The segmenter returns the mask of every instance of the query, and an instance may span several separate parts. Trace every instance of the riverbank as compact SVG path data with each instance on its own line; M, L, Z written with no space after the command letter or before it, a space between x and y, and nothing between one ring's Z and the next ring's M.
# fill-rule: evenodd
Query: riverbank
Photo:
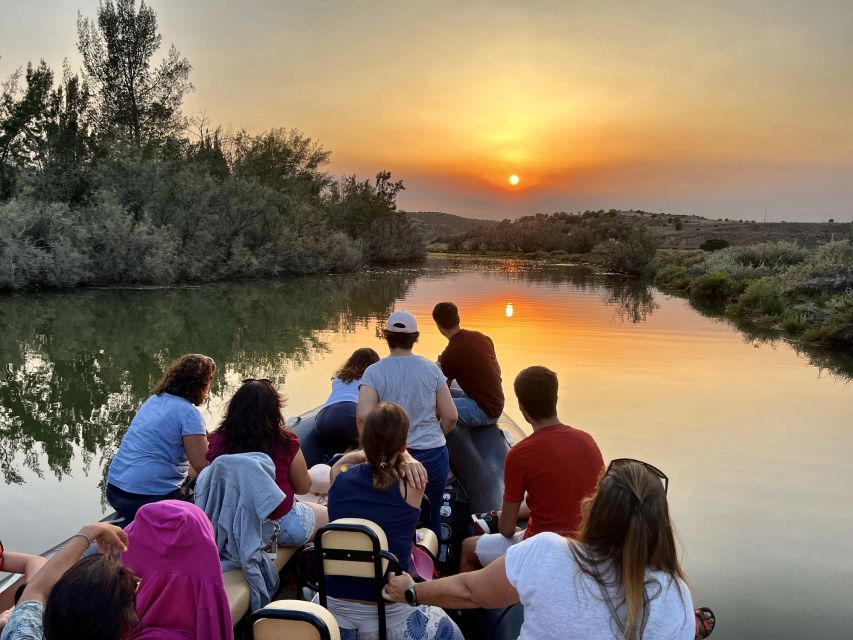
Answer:
M853 241L842 240L828 242L814 248L803 248L790 241L771 242L728 247L714 251L690 249L658 249L645 268L645 277L664 292L689 299L695 308L704 313L726 318L748 333L765 337L785 337L808 348L834 349L853 357ZM573 253L558 250L529 252L492 251L441 253L441 255L459 255L532 260L543 264L583 264L602 272L608 271L609 255L603 252Z

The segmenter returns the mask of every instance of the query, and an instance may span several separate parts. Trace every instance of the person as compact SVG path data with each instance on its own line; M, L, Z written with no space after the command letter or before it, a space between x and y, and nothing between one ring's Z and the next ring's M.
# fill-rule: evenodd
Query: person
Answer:
M136 597L136 607L139 623L135 640L167 640L173 638L211 638L233 640L233 626L220 563L211 523L199 507L185 501L167 500L144 505L140 508L135 519L127 528L128 548L122 555L122 561L140 580Z
M397 557L403 570L409 571L412 548L419 516L423 489L411 488L400 475L409 427L409 419L404 409L395 403L381 403L365 418L361 439L364 449L346 454L334 465L331 472L332 482L329 495L329 514L332 520L350 517L366 518L378 524L386 534L389 551ZM357 578L327 576L328 609L335 615L345 640L371 640L378 635L377 606L369 603L373 598L370 582ZM436 607L420 607L415 611L403 605L386 606L387 639L391 640L424 639L461 640L461 633L444 611Z
M127 549L128 535L119 528L105 523L94 523L85 526L51 557L27 584L0 637L5 640L129 640L136 633L137 619L134 604L138 580L114 555ZM92 543L97 543L100 553L79 559Z
M358 431L356 417L358 398L358 384L366 368L380 359L376 351L370 348L358 348L340 368L332 379L332 391L316 417L314 428L316 434L336 452L358 448Z
M500 369L493 342L489 337L479 332L460 328L460 319L457 306L451 302L440 302L433 308L432 315L440 333L448 340L448 345L439 357L439 364L450 385L455 380L460 388L450 387L458 414L458 424L473 427L495 424L503 411L504 401Z
M175 361L156 385L133 419L109 467L106 498L116 511L128 521L132 521L138 509L145 504L167 499L176 499L182 496L180 489L191 466L196 476L208 463L206 455L208 445L205 423L198 407L208 399L210 388L216 369L213 359L203 354L187 354Z
M507 550L507 554L480 570L415 585L409 575L391 576L383 593L388 600L453 608L501 608L520 601L525 610L519 640L558 638L594 640L669 638L676 640L693 640L696 630L692 599L678 560L666 498L667 481L665 474L641 461L613 460L598 485L596 494L585 503L583 520L575 540L549 531L533 536Z
M1 541L0 544L0 572L5 572L23 575L23 585L32 580L33 576L42 568L47 561L44 557L23 553L6 551ZM14 607L0 613L0 631L6 625Z
M603 460L598 446L589 434L561 423L557 413L558 379L554 372L542 366L532 366L521 371L513 383L522 416L533 427L533 433L511 448L507 454L504 467L504 492L502 509L497 516L480 516L481 528L491 531L494 526L498 531L463 540L459 570L469 571L488 564L504 554L509 547L542 532L548 531L563 535L574 535L580 522L580 504L583 498L593 493L603 466ZM522 506L526 506L527 526L523 531L517 531L516 523L522 511Z
M246 379L229 401L223 418L218 428L210 434L207 461L212 462L221 455L257 452L266 453L272 460L275 466L275 481L284 494L284 498L268 518L279 522L278 544L288 546L299 546L311 539L317 529L328 521L326 506L319 504L295 501L294 495L308 493L311 488L312 480L296 433L286 427L282 408L285 401L269 379Z
M430 527L440 538L440 515L441 501L449 471L449 460L445 436L456 426L457 412L444 375L436 364L411 352L419 337L416 318L408 311L396 311L389 316L384 333L391 354L366 368L360 384L357 421L360 434L366 418L380 402L393 402L402 406L409 417L410 425L407 446L408 453L422 464L428 477L426 495L430 502Z

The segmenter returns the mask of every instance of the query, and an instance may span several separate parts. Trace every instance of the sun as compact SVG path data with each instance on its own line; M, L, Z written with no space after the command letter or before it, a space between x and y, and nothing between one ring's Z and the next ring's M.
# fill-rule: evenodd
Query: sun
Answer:
M519 184L520 180L519 176L514 174L508 178L508 182L512 185L515 186Z

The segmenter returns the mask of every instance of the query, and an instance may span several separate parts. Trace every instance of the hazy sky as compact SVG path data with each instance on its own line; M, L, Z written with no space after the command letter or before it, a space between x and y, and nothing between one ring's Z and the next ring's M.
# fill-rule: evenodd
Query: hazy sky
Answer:
M333 151L331 171L369 176L386 167L407 183L399 204L408 210L439 210L471 216L500 218L544 211L630 207L724 217L785 220L853 220L853 3L847 1L717 0L573 2L299 0L153 0L166 46L173 42L192 63L195 90L184 103L188 115L204 109L215 123L256 132L278 126L298 128ZM0 75L7 76L18 66L42 58L59 70L64 56L77 68L75 14L94 15L98 0L0 0ZM521 177L517 188L506 181L512 173Z

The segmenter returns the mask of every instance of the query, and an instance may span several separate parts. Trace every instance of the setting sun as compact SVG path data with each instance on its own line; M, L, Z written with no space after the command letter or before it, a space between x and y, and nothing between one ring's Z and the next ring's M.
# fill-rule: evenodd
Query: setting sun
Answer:
M519 184L520 180L519 176L514 174L515 175L511 175L508 179L509 183L514 186Z

